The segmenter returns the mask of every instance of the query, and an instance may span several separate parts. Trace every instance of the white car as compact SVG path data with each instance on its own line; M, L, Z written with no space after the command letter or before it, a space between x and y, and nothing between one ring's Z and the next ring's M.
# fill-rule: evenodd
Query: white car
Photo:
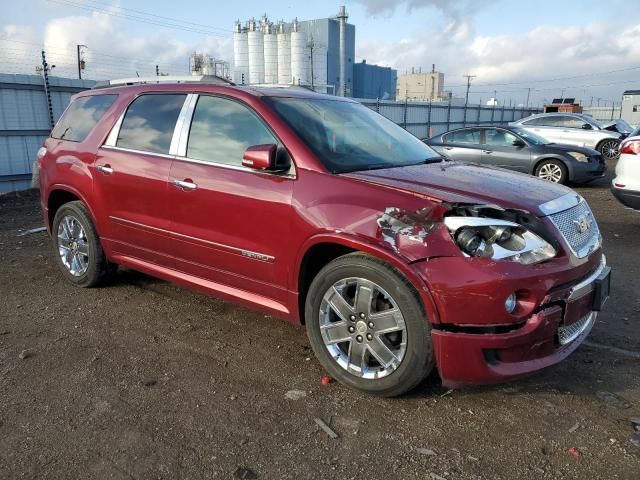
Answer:
M623 124L615 121L607 123L602 123L588 115L573 113L542 113L523 118L511 123L511 124L525 129L546 139L550 142L573 145L595 149L601 153L605 160L613 160L618 157L620 140L628 133L625 129Z
M636 210L640 210L640 128L637 128L631 135L622 142L620 146L620 156L615 170L616 176L613 180L611 189L614 196L625 206Z

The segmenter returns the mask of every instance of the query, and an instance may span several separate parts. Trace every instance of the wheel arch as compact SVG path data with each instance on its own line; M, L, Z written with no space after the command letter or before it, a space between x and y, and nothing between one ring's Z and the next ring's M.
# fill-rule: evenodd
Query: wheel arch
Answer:
M48 193L47 200L47 209L48 229L51 229L57 210L63 205L72 201L81 201L88 211L97 230L97 226L94 213L90 205L85 199L84 195L76 189L67 185L56 184L52 186Z
M300 324L305 324L304 306L308 289L313 279L324 266L334 259L347 254L357 252L369 255L385 262L396 269L414 288L429 319L433 323L438 323L438 316L436 308L428 287L425 282L409 264L387 250L376 245L346 235L320 234L308 239L302 247L297 257L290 281L298 293L298 307Z

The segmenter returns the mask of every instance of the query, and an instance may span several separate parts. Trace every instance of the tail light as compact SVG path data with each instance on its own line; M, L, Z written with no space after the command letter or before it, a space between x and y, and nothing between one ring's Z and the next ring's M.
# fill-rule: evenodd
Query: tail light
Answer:
M623 143L620 153L622 154L639 155L640 153L640 140L634 140L627 142Z

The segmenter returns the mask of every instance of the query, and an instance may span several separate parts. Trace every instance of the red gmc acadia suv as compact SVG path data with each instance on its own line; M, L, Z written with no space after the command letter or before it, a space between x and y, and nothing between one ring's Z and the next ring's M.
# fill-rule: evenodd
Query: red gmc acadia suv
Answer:
M398 395L416 386L436 366L445 385L499 382L532 373L566 358L588 335L609 292L610 270L602 253L599 229L586 200L568 188L505 170L447 161L405 130L355 101L313 93L300 88L243 88L210 80L203 82L144 83L98 88L77 94L38 153L42 209L62 274L76 286L92 287L120 265L304 324L317 358L329 374L348 386L384 396Z

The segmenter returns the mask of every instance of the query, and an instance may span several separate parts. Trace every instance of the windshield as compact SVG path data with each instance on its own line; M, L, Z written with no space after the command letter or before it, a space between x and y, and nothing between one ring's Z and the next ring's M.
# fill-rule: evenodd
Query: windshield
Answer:
M536 145L543 145L551 143L546 139L540 136L521 128L513 128L512 131L518 135L523 138L531 144Z
M389 120L358 103L325 99L312 99L267 97L265 100L300 137L331 173L339 173L413 165L443 160L436 152L408 132Z

